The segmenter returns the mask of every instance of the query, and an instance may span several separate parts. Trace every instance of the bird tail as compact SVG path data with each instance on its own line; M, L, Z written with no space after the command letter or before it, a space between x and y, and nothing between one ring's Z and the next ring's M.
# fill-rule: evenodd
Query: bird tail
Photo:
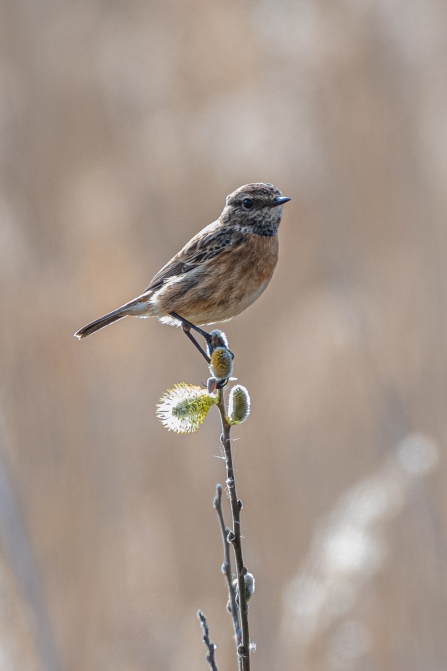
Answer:
M149 316L147 299L138 298L103 316L95 320L78 330L74 335L76 338L81 339L109 325L130 315L139 316Z

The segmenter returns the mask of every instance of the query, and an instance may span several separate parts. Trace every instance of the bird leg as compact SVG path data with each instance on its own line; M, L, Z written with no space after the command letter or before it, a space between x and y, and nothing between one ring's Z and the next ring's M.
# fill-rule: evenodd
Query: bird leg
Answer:
M211 341L211 335L207 332L203 330L199 327L190 322L178 314L172 311L169 315L180 321L185 325L194 330L204 337L207 343Z
M208 364L211 362L210 358L192 334L189 326L185 324L182 324L182 329L185 334L190 340L202 355L204 357Z
M182 326L182 330L206 360L209 365L211 359L198 342L191 332L191 329L193 329L203 336L209 345L211 338L210 334L193 324L176 313L172 312L171 311L170 315L181 322Z

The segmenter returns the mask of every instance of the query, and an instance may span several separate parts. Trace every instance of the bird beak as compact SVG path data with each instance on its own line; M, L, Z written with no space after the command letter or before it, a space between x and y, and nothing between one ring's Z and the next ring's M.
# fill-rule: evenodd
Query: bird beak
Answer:
M288 197L276 197L274 201L269 204L269 207L276 207L284 204L290 201L292 199Z

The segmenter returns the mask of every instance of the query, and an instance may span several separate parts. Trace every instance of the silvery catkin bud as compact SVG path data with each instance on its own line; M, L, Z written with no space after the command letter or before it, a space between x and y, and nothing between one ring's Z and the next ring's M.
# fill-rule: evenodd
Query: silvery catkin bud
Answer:
M245 597L247 602L249 601L253 594L255 590L255 580L253 574L252 574L248 572L244 575L245 591Z
M247 603L252 597L255 590L255 579L252 573L248 572L244 574L245 598ZM233 583L233 587L238 591L238 580L234 578ZM237 597L237 601L239 604L239 600Z
M212 374L217 380L223 380L227 379L231 376L233 368L233 357L229 350L223 346L218 346L212 353L209 367Z
M210 344L213 349L219 347L228 347L228 340L226 334L218 329L215 329L210 332Z
M239 424L245 421L248 417L250 413L250 397L246 388L241 385L236 385L230 390L229 401L229 413L228 420L230 424Z

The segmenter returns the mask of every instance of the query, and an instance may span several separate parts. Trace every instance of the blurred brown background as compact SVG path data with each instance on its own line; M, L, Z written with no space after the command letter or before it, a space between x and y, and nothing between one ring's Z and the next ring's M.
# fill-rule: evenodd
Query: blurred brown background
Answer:
M235 374L251 392L253 407L249 421L234 431L239 494L243 500L244 559L256 578L257 591L250 606L251 634L258 647L252 663L255 671L444 671L447 667L447 496L446 491L447 381L447 7L441 0L189 0L65 1L2 0L0 38L0 275L1 285L0 450L0 671L186 671L207 668L195 611L201 607L208 617L220 669L235 669L234 646L223 578L221 540L212 504L216 483L224 481L217 412L212 412L197 435L179 436L164 431L153 411L163 391L180 380L197 384L207 379L206 366L179 331L150 320L126 320L80 343L71 336L77 328L137 295L159 268L196 232L218 216L228 193L248 181L270 181L290 197L280 230L281 259L272 284L259 302L225 327L236 356Z

